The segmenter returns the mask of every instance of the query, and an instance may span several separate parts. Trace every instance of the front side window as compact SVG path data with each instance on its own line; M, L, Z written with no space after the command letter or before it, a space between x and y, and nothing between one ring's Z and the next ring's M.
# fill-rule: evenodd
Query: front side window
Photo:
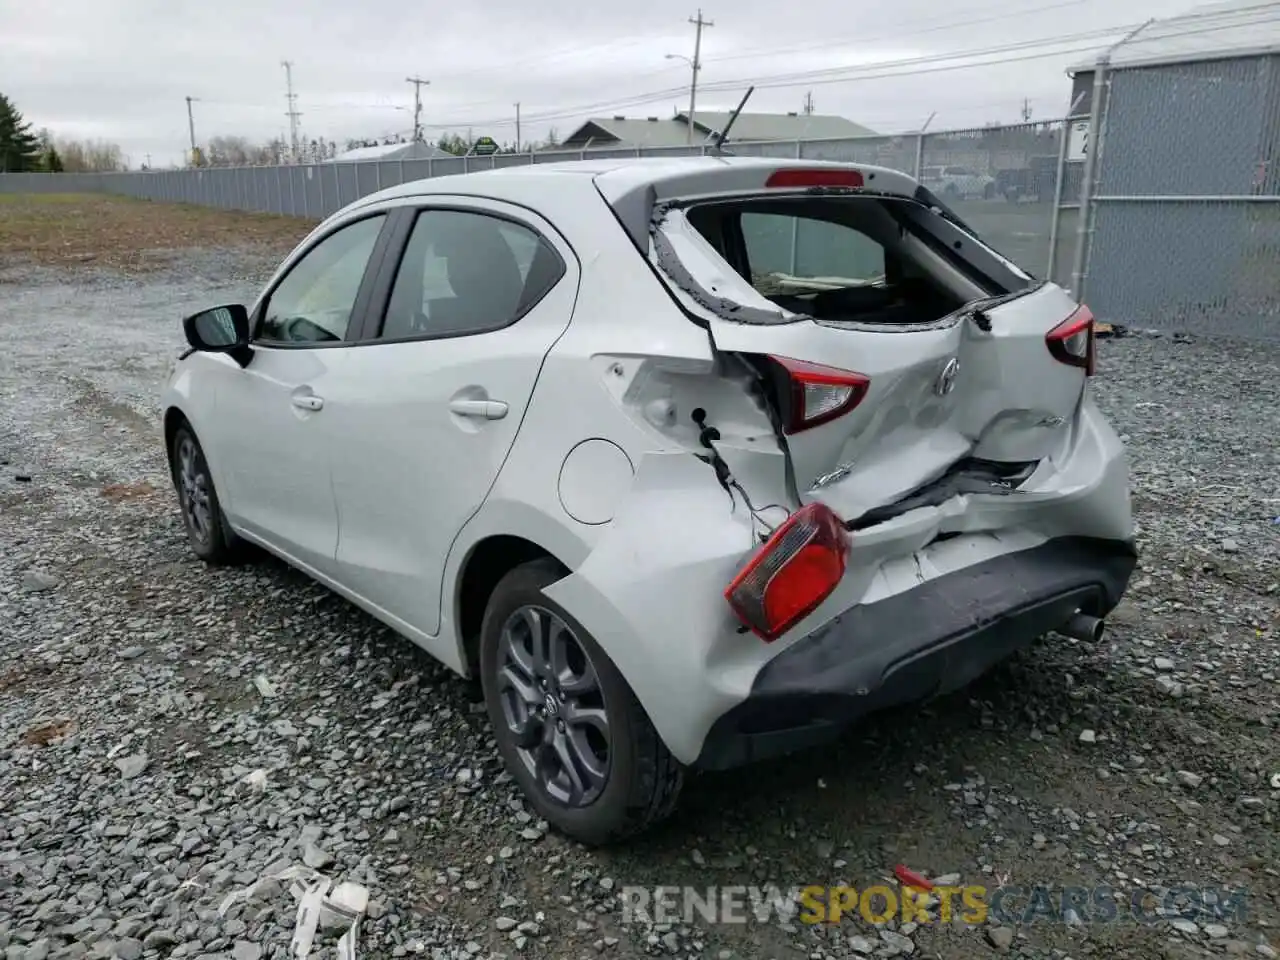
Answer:
M519 223L483 213L457 210L425 210L418 214L393 287L381 333L381 339L458 336L481 333L506 327L528 312L564 275L564 263L554 249L539 233Z
M340 342L346 337L356 299L385 216L377 215L343 227L319 242L298 261L269 296L256 339L266 343L311 343Z

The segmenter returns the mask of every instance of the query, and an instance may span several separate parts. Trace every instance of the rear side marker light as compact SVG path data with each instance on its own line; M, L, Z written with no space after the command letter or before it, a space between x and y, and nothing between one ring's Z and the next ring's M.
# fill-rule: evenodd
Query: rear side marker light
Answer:
M785 168L776 171L769 176L766 182L766 188L848 187L864 187L864 177L860 171L844 169L805 169Z
M724 592L730 607L743 624L768 643L773 641L814 610L837 586L845 571L848 548L848 536L841 521L829 507L817 502L802 507L784 522L757 551Z
M1096 348L1094 315L1086 305L1080 305L1069 317L1046 334L1046 344L1051 355L1059 362L1084 369L1087 376L1092 376L1096 369Z
M829 422L855 409L865 397L870 385L870 378L858 373L780 356L769 356L778 377L777 386L782 407L783 429L786 434L793 434Z

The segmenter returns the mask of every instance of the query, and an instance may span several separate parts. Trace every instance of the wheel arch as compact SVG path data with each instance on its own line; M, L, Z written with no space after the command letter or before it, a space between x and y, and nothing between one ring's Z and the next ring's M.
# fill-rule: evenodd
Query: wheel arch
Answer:
M567 564L548 549L535 541L516 534L497 533L486 536L472 544L461 564L455 583L453 613L464 672L469 677L479 677L480 635L484 615L493 592L504 576L515 568L534 561L547 560L557 565L565 575L572 572Z
M175 405L170 405L165 409L163 417L163 432L165 448L167 454L171 452L174 438L178 429L185 424L194 431L189 419L181 408Z

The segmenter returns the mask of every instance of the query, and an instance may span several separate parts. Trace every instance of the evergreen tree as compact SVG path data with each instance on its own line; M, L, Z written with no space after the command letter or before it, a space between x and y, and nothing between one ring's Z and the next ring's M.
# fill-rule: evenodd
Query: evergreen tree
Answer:
M31 131L31 127L13 103L4 95L0 93L0 172L26 172L40 169L40 146L37 136Z

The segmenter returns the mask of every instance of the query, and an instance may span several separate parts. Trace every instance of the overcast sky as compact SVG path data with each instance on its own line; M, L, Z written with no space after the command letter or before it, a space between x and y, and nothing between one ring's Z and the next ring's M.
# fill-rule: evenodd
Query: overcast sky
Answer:
M666 54L693 55L695 5L685 0L525 2L521 0L421 3L385 0L199 0L0 0L0 86L32 123L66 137L107 139L119 143L134 165L180 163L188 140L185 96L198 97L194 107L197 141L221 134L264 140L287 133L284 58L292 61L303 132L339 142L412 130L413 89L404 79L415 74L432 81L423 91L423 121L432 137L447 130L514 141L515 102L521 102L523 140L544 138L552 128L563 137L590 115L665 116L687 108L689 67ZM706 0L702 15L715 24L704 31L699 108L732 108L750 81L762 80L748 108L754 112L800 110L809 91L817 113L838 114L885 133L916 129L934 112L933 131L1017 119L1027 98L1034 118L1058 117L1066 109L1070 88L1064 69L1107 44L1102 33L1185 11L1190 0L876 0ZM843 70L850 76L793 78L796 73ZM953 67L1004 59L1004 64Z

